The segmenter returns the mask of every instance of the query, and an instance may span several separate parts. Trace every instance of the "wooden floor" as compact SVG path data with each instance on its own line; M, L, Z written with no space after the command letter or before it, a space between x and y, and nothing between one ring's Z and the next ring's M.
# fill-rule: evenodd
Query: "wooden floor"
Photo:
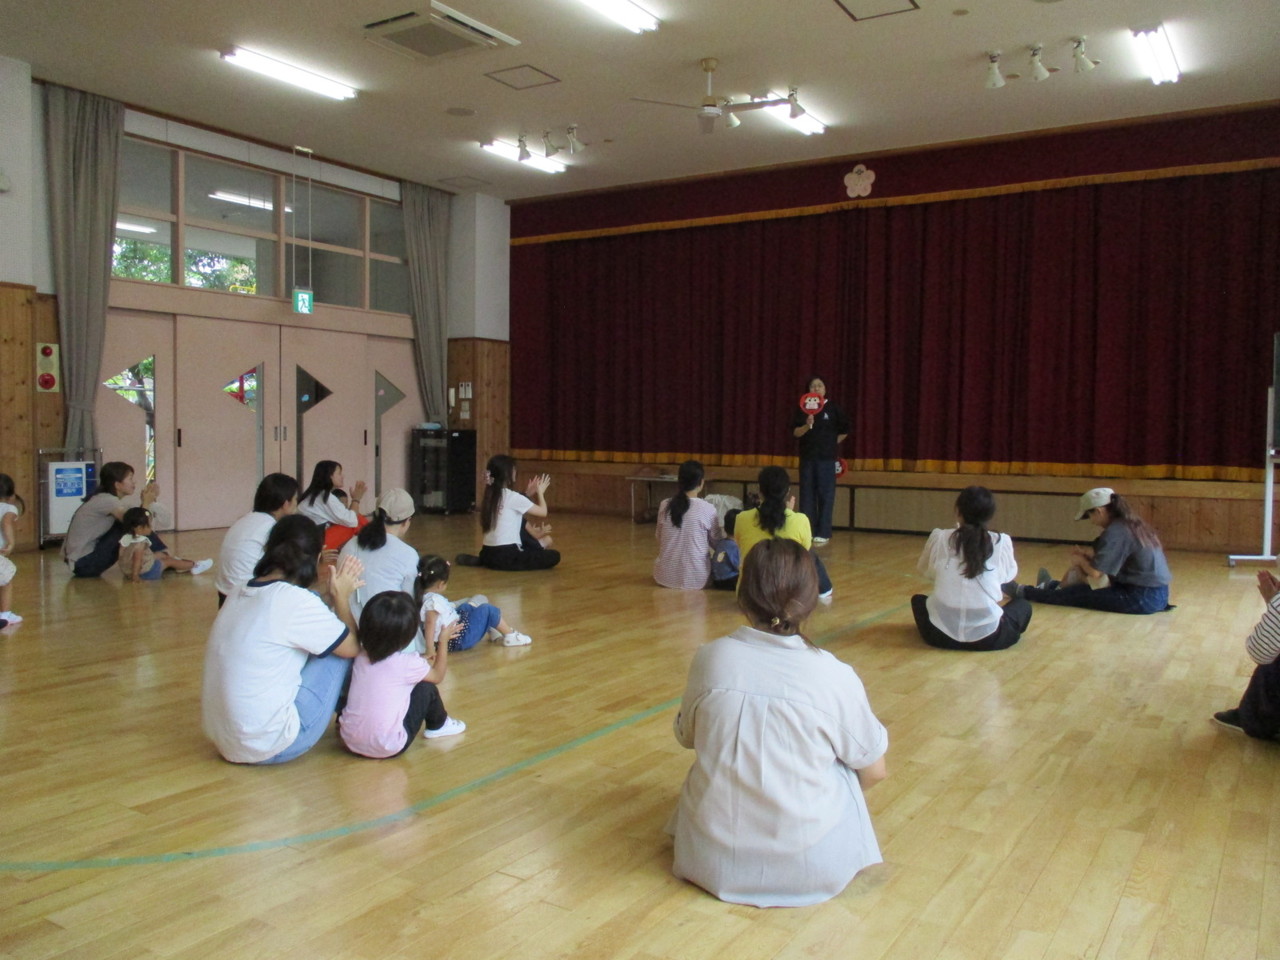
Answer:
M445 703L470 726L463 737L413 745L401 759L368 762L345 754L331 734L306 757L282 767L244 768L222 762L200 734L199 699L203 647L216 604L212 575L127 586L114 571L101 581L73 582L51 553L19 555L14 605L27 621L0 636L0 958L554 958L1124 958L1280 958L1280 748L1211 725L1210 712L1235 705L1250 670L1241 640L1261 610L1249 568L1228 569L1220 555L1172 554L1177 611L1144 618L1038 607L1027 638L1010 652L975 654L934 651L918 642L907 605L922 537L840 533L823 551L835 580L836 600L813 616L809 634L856 668L890 733L889 778L867 795L887 863L862 873L842 895L819 907L767 911L724 904L670 876L671 843L662 830L691 759L669 730L693 650L739 623L731 594L668 592L652 585L653 528L616 519L558 515L554 530L568 559L549 574L503 574L459 567L450 594L486 593L535 643L527 648L481 647L451 659ZM448 555L476 544L473 517L419 519L410 542ZM1024 574L1061 565L1062 547L1032 543L1018 547ZM173 536L185 556L216 554L220 531Z

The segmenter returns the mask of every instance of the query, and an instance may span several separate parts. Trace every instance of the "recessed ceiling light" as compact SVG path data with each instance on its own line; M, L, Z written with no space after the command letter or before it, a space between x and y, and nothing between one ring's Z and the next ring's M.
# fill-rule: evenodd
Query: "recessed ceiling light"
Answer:
M221 58L229 63L291 84L333 99L342 100L354 98L358 93L354 88L298 67L240 48L233 48L220 54Z

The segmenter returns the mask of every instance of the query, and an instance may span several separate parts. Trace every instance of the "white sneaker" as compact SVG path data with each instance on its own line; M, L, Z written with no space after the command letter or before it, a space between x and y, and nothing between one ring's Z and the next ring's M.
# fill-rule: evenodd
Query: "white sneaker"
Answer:
M833 588L819 594L819 601L829 602L833 597Z
M821 545L825 544L829 542L829 538L816 536L812 538L812 543L815 545Z
M461 734L466 730L466 723L452 717L448 717L440 728L434 730L424 729L423 737L427 739L441 738Z
M6 611L0 614L0 620L7 621L8 624L22 623L24 618L11 611Z
M193 575L201 574L209 570L213 565L213 559L207 558L196 562L189 572Z
M526 634L513 630L511 633L498 637L503 646L512 647L529 645L533 642L531 637Z

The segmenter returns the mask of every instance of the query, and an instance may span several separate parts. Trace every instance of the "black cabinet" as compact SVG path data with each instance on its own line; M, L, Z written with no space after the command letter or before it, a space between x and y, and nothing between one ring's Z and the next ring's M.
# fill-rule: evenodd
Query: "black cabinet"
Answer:
M411 431L410 470L411 493L420 512L456 513L471 511L475 506L476 464L476 434L474 430L416 429Z

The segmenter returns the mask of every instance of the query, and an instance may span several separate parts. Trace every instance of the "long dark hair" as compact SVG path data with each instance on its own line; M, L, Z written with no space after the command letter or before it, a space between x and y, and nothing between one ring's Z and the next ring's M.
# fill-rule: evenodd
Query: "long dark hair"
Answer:
M310 484L300 496L299 501L313 504L318 499L323 498L326 502L334 488L333 475L341 466L340 462L329 460L320 460L315 466Z
M0 500L6 500L11 498L17 502L21 513L26 513L26 508L25 501L17 494L13 478L7 474L0 473Z
M490 457L486 465L485 489L480 510L480 517L482 528L487 534L495 527L504 489L513 489L516 472L516 460L510 456L498 454Z
M414 596L416 604L420 607L429 585L438 581L447 583L450 573L450 565L444 557L438 555L426 554L420 558L417 568L418 572L414 585Z
M950 537L950 544L954 553L963 558L963 575L969 579L975 579L985 571L987 563L994 551L988 527L996 508L994 497L990 490L982 486L975 485L964 488L957 497L955 507L960 517L960 524Z
M371 663L376 663L405 648L415 637L419 624L416 605L407 594L401 591L390 590L377 593L365 604L359 620L357 632L363 649Z
M1135 512L1129 503L1120 495L1113 493L1110 500L1102 509L1106 510L1112 522L1120 522L1126 526L1142 546L1152 549L1161 549L1162 545L1157 532L1151 525Z
M135 472L132 466L124 462L112 461L104 464L98 475L98 484L93 495L107 493L113 496L117 496L115 487Z
M798 542L787 539L772 539L758 542L744 558L738 586L738 605L755 627L783 636L799 634L803 623L818 603L818 578L813 557Z
M297 479L282 473L270 473L265 476L256 489L253 508L254 512L273 513L299 494L299 485Z
M790 485L789 475L784 468L777 466L767 466L759 471L758 480L762 500L757 510L757 522L760 528L767 533L772 534L783 527L786 521L786 500Z
M294 514L280 519L271 529L264 550L263 556L254 569L254 578L260 578L274 572L281 572L285 581L304 588L310 587L317 579L319 555L323 547L323 534L319 526L309 518L300 514Z
M688 511L691 501L689 493L699 488L704 480L704 469L701 463L695 460L687 460L680 465L678 475L679 492L671 498L668 508L668 516L673 525L677 527L681 526L684 514Z

